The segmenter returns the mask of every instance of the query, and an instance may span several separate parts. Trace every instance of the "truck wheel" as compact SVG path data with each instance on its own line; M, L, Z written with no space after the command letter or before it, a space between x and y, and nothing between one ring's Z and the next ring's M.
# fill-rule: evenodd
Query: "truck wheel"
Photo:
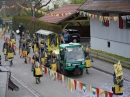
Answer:
M61 69L61 74L64 74L62 75L68 76L68 71L66 70L65 69L62 64Z
M83 73L83 69L81 69L81 74L80 75L84 74Z

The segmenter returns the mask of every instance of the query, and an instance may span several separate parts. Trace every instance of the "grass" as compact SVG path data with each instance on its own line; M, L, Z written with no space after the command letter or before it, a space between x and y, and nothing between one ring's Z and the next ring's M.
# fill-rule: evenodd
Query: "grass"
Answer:
M115 58L120 59L125 61L129 61L130 63L130 58L125 58L125 57L114 54L109 53L99 50L90 49L90 51L92 51L103 54L114 57Z

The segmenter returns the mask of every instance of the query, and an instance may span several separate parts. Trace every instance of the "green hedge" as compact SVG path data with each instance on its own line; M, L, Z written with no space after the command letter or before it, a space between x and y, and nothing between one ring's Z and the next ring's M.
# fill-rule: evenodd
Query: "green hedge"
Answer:
M32 22L32 17L22 16L14 16L12 20L13 24L12 26L14 31L16 31L18 28L20 23L22 23L25 28L25 30L23 31L29 30L31 34L32 34L41 29L46 30L52 31L56 33L60 34L62 30L62 27L59 25L52 24L45 22L37 20L33 21Z
M110 56L114 57L115 58L120 59L126 61L130 61L130 58L125 58L125 57L114 54L109 53L99 50L89 49L92 51L96 52Z

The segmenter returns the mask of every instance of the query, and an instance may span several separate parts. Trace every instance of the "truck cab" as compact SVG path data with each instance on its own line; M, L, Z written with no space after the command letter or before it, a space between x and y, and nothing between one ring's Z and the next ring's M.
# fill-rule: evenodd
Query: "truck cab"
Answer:
M86 60L84 54L84 52L82 48L82 45L78 43L71 43L67 44L61 44L59 47L59 53L58 58L59 62L58 71L59 71L63 74L67 76L69 73L70 72L74 73L74 75L82 75L83 73L83 69L86 68Z

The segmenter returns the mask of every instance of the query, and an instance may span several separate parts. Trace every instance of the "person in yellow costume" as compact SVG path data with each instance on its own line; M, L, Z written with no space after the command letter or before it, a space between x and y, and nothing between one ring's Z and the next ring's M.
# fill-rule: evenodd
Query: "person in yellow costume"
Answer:
M14 31L12 31L10 36L10 40L14 45L16 42L16 37Z
M25 39L24 41L23 39L22 48L21 46L22 50L22 55L25 59L24 63L27 64L27 57L30 52L30 48L28 46Z
M9 60L10 60L10 66L14 65L13 64L13 60L15 54L16 55L14 48L12 46L11 42L9 42L7 49L6 55L6 59Z
M7 37L5 43L4 41L2 52L4 53L5 57L5 61L8 61L6 57L7 49L9 43L9 39Z
M39 49L38 52L40 56L40 61L44 66L46 63L47 55L45 47L43 44L41 44Z
M39 52L35 52L35 54L32 58L33 62L32 63L32 68L33 74L36 80L36 84L39 84L41 82L40 77L42 77L42 75L37 75L36 72L38 72L34 69L36 68L40 68L39 64L40 66L39 61L40 63L40 57L38 53Z
M32 45L32 43L29 35L26 40L29 47L30 49Z
M88 48L87 47L85 51L84 54L85 52L85 57L86 59L90 59L92 63L93 61L94 63L94 61L90 53ZM88 71L87 67L86 69L86 73L89 74Z
M37 37L35 36L33 40L32 46L33 50L33 52L38 51L39 45L39 43Z
M57 64L56 66L57 62L57 58L55 53L53 52L52 52L50 60L50 66L51 70L56 71L57 69Z

